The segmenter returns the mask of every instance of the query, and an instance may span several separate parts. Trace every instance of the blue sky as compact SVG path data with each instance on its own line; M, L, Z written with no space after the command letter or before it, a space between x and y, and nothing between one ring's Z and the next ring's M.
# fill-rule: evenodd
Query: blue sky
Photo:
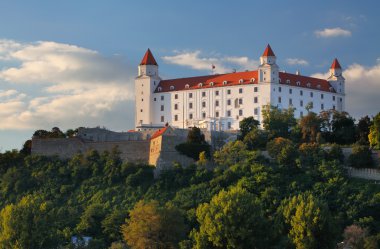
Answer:
M38 129L50 129L56 125L64 130L81 126L102 126L119 131L133 128L134 115L133 104L133 80L137 72L137 65L149 46L159 63L161 78L170 78L209 74L211 64L216 64L218 73L236 70L255 69L266 44L270 43L277 57L280 68L289 72L300 70L302 74L324 77L334 57L338 57L345 71L347 86L347 111L357 118L367 114L372 115L380 111L380 32L379 1L373 1L262 1L95 1L11 1L0 3L0 151L18 148Z

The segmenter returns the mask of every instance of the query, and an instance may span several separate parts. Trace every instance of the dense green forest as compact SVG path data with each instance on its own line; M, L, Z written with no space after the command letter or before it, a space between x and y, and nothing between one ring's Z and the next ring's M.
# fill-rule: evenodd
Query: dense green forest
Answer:
M244 119L241 123L241 134L238 140L227 144L210 155L201 154L196 164L185 168L174 164L172 169L163 171L155 179L153 166L121 162L117 149L100 154L95 151L79 154L68 160L31 155L28 142L21 151L9 151L0 154L0 248L164 248L305 248L309 249L334 248L342 241L354 248L379 248L380 234L380 185L373 181L349 178L343 165L348 163L356 167L374 166L367 152L380 145L380 114L372 118L364 117L356 125L350 116L344 113L316 114L310 113L300 120L295 120L291 111L268 107L263 124L264 130L258 129L258 122L251 118ZM354 144L353 154L348 161L344 161L341 147L337 144ZM87 246L71 243L72 236L92 238ZM260 149L267 149L273 160L269 160L261 154Z

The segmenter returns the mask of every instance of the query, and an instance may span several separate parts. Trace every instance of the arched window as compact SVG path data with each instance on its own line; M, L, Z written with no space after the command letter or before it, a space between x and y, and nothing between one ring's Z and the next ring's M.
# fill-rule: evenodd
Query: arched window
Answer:
M309 81L307 84L307 87L311 87L311 83Z
M186 84L185 87L187 89L189 89L189 84Z
M157 89L159 92L162 91L162 87L158 87Z
M223 85L226 85L228 83L225 79L225 81L223 81Z
M245 81L242 79L241 79L239 80L239 84L241 84Z
M318 83L317 88L320 89L321 87L320 83L319 85Z
M214 82L210 82L210 86L214 86Z
M256 82L255 81L255 78L251 78L250 81L252 83Z
M174 86L170 86L170 90L174 90L176 88Z
M199 83L198 86L201 87L203 86L203 83Z
M298 81L296 82L297 86L300 86L301 82L300 84L300 81Z

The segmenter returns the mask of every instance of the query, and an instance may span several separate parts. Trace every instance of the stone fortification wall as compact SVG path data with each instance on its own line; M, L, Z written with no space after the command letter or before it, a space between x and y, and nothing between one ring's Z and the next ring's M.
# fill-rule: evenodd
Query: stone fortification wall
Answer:
M149 156L149 140L127 141L100 141L102 142L85 141L79 138L75 137L73 138L51 138L47 139L33 138L32 141L32 154L36 154L48 156L52 156L56 155L62 158L69 158L78 153L85 153L89 150L96 150L100 152L109 151L118 146L118 151L121 152L120 156L123 161L139 161L147 163Z

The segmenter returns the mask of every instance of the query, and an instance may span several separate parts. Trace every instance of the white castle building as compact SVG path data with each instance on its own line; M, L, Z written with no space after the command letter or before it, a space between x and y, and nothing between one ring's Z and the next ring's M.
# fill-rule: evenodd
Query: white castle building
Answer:
M334 60L330 68L330 75L328 79L321 79L300 75L299 73L293 74L280 71L276 61L276 57L269 44L260 58L261 65L256 70L223 74L219 74L164 80L159 77L158 65L149 48L138 67L138 75L135 81L135 106L136 110L135 121L136 130L143 130L162 127L167 123L174 127L183 128L195 126L212 130L231 130L239 128L239 123L243 118L251 116L262 122L261 106L269 104L281 108L287 108L291 106L295 108L295 117L298 118L307 113L306 106L312 104L312 111L318 113L323 110L334 109L338 111L344 111L345 101L345 80L342 74L342 69L337 59Z

